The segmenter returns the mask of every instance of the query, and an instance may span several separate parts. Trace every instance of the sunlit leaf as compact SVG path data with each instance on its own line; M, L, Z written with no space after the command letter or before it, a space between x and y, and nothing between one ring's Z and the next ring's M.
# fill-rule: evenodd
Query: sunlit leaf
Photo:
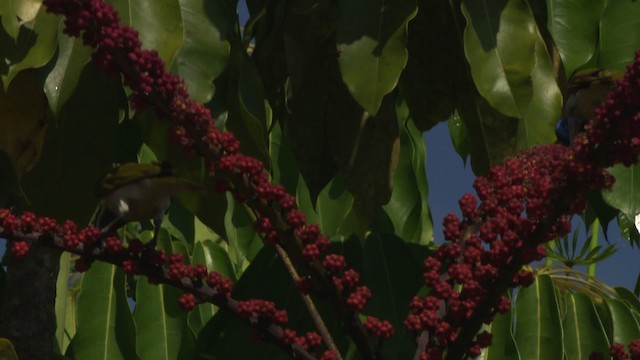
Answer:
M562 104L562 97L556 82L546 46L538 30L528 3L522 0L509 0L503 2L479 1L463 1L462 9L467 22L464 33L465 52L470 65L474 81L480 94L497 110L506 116L518 119L517 147L523 149L541 144L550 143L555 140L554 126L559 117Z
M401 0L389 2L382 0L349 0L340 2L340 7L336 32L339 56L338 60L342 77L354 99L368 112L373 115L377 114L384 96L393 90L407 61L408 55L405 45L407 34L407 25L410 19L414 17L417 11L416 0Z

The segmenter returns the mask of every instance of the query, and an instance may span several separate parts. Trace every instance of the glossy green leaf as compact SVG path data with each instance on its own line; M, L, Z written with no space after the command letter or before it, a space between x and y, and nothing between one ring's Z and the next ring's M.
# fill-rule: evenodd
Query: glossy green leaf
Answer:
M471 67L472 76L480 94L488 101L491 106L503 114L519 120L516 145L520 149L553 142L555 138L554 125L559 117L562 104L562 97L556 82L546 46L538 30L530 8L525 0L512 0L497 2L464 0L462 10L467 22L464 33L464 44L466 56Z
M6 89L14 77L23 69L38 68L45 65L52 57L56 51L57 39L57 30L61 17L46 12L46 7L42 6L39 10L37 15L30 23L29 30L24 29L24 35L19 35L16 42L17 47L21 53L18 58L12 58L8 59L9 70L7 74L2 76L3 83Z
M604 1L548 0L547 7L548 27L562 59L566 74L569 76L579 67L586 63L594 56L598 42L600 19L604 6Z
M407 353L404 357L398 356L401 351L411 347L413 337L402 325L408 314L407 304L423 285L420 270L422 266L421 261L417 260L412 257L410 248L399 238L390 234L372 234L364 241L363 258L364 264L362 277L363 281L370 289L374 295L368 303L364 310L364 314L376 316L391 323L396 331L393 337L385 342L383 359L404 358L411 353Z
M586 295L582 293L575 293L567 292L565 298L566 315L563 321L564 340L565 352L568 360L580 360L588 358L592 351L596 351L605 354L607 353L610 345L605 331L598 315L590 298Z
M170 286L150 284L146 277L139 276L136 283L136 305L134 313L137 329L136 338L137 352L141 359L176 359L183 349L185 337L193 336L187 325L187 317L188 313L179 306L178 300L182 294L180 290ZM170 253L182 253L188 259L187 250L174 247L169 237L159 236L158 247Z
M115 155L116 132L121 113L122 106L126 106L117 79L108 78L97 70L94 65L88 65L82 73L78 86L62 111L56 124L49 127L40 161L22 180L22 188L32 210L38 214L54 217L58 219L71 219L80 224L87 224L98 201L94 195L94 185L112 166ZM74 206L59 206L72 203Z
M427 244L433 240L433 224L428 202L428 186L425 167L426 151L421 132L416 128L409 114L405 102L397 106L397 113L400 129L400 151L398 162L393 181L393 191L389 203L383 207L393 225L395 233L406 242L412 242L422 244Z
M617 299L605 299L605 302L610 314L612 321L612 342L628 345L633 340L640 337L640 328L632 313L630 306L629 306L622 301Z
M59 48L53 69L48 74L45 81L44 88L46 94L49 101L49 105L54 115L58 117L63 106L72 95L78 84L83 69L86 63L90 61L90 56L92 49L82 44L82 39L74 38L64 35L61 28L58 34L58 44Z
M552 281L548 275L542 275L537 277L535 281L530 287L518 289L515 306L515 328L514 333L515 339L521 359L525 360L534 359L559 359L563 358L562 324L555 292Z
M317 205L316 209L318 216L317 220L323 233L330 236L340 233L341 228L352 208L354 202L354 198L346 189L344 180L341 174L337 174L331 182L322 190L318 196Z
M513 322L513 314L514 310L512 306L509 312L502 314L497 314L491 324L483 326L481 330L490 332L493 336L491 346L482 350L482 353L476 360L520 360L520 355L513 336L512 326Z
M262 240L255 230L251 219L243 204L235 202L232 195L227 193L228 208L224 218L226 231L226 235L229 246L229 254L235 267L235 271L237 275L241 274L246 265L245 262L250 262L263 246Z
M18 17L17 12L16 5L14 1L6 0L2 0L0 3L0 13L2 26L9 37L14 40L17 38L20 25L18 21Z
M185 80L191 99L203 103L209 102L215 89L213 81L226 68L229 59L230 47L227 37L227 31L229 27L226 20L217 8L220 2L213 2L201 0L179 0L184 26L184 43L177 54L176 61L179 75Z
M384 96L389 93L396 87L402 70L406 65L408 54L405 45L407 34L407 23L415 16L417 9L417 0L397 0L393 1L375 0L348 0L340 2L336 32L339 56L338 60L343 80L355 100L369 113L373 115L377 114Z
M636 165L628 167L621 165L617 165L609 169L610 173L614 176L616 180L613 187L610 191L603 191L602 195L606 203L623 212L627 218L632 219L640 212L640 167Z
M226 251L220 246L211 241L206 241L202 242L197 242L194 247L192 264L202 264L206 265L208 270L220 272L222 276L231 279L235 279L235 275L232 264ZM196 306L196 308L189 312L188 321L190 328L196 336L204 326L215 314L219 308L209 303L204 303Z
M464 165L465 165L470 152L469 134L466 126L457 112L456 112L450 116L447 122L449 131L454 148L462 160Z
M164 285L153 285L149 283L146 277L139 277L136 286L136 306L134 315L137 327L137 351L142 359L175 359L179 351L184 330L188 330L185 325L187 313L179 307L177 302L182 293L178 290Z
M614 289L620 298L625 301L631 306L633 311L640 313L640 301L636 295L628 289L623 287L615 287Z
M130 360L138 359L135 349L136 330L126 297L125 284L125 276L122 270L113 265L95 261L90 270L83 275L82 284L82 291L78 301L77 314L78 330L67 351L66 355L76 359L121 359Z
M69 300L72 295L71 291L68 286L70 263L70 253L65 252L60 255L60 265L56 282L55 316L56 320L56 333L55 335L56 347L59 353L64 353L68 344L69 339L66 334L67 316L67 312L75 312Z
M634 54L640 47L640 2L636 1L607 1L600 22L598 66L603 67L625 70L625 65L632 62L634 58Z
M128 25L134 28L138 31L143 48L155 50L169 68L172 63L174 58L183 41L183 25L179 0L111 0L112 5L117 9L121 19L120 23Z

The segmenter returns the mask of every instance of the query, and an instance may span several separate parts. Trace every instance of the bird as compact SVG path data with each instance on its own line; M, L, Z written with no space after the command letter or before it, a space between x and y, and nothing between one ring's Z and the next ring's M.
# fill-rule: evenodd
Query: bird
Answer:
M577 71L570 79L568 85L568 97L563 110L564 117L557 122L556 127L556 135L559 143L567 146L571 145L578 134L584 131L586 123L594 117L595 110L599 105L615 87L618 80L622 79L623 73L620 71L603 68L590 68Z
M206 192L202 185L190 180L178 177L170 163L165 161L147 164L131 163L125 163L113 169L103 176L101 180L96 184L95 195L102 199L103 209L97 223L102 235L110 233L130 222L153 220L154 234L152 241L148 244L150 248L154 248L157 242L158 234L165 214L171 204L172 197L181 192L190 192L204 196Z

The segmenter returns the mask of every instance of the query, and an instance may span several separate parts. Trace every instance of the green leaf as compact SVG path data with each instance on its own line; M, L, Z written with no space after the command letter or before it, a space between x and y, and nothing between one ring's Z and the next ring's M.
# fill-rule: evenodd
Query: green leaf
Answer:
M636 295L628 289L623 287L615 287L614 289L620 298L628 303L633 308L631 309L637 311L635 312L640 312L640 301Z
M89 271L84 274L82 280L82 291L78 301L77 314L78 330L67 351L66 355L76 359L138 359L135 349L135 342L136 330L126 297L125 284L125 276L122 270L113 265L100 262L95 262Z
M564 338L565 352L568 360L580 360L588 358L592 351L600 352L606 355L610 345L605 331L598 315L590 298L586 295L582 293L575 293L567 292L565 297L566 315L563 321Z
M137 328L136 339L137 351L141 359L177 359L184 346L185 337L193 336L187 325L187 317L188 313L179 306L178 301L183 292L173 286L150 284L146 276L138 276L136 284L136 305L134 313ZM168 253L183 253L188 262L188 254L185 250L178 247L173 247L170 238L162 236L159 239L159 248L163 249Z
M623 213L619 213L617 217L618 225L620 229L622 236L633 245L640 245L640 233L639 233L634 220L631 220L624 215Z
M381 105L383 97L395 88L401 73L407 62L408 54L405 45L407 34L407 24L415 15L417 11L417 0L399 0L393 1L375 0L348 0L340 2L340 6L336 31L339 56L338 60L343 80L353 97L369 114L376 115Z
M422 134L415 126L409 115L406 105L403 101L396 108L400 130L400 151L393 181L393 191L389 203L383 207L393 225L395 233L406 242L412 242L422 244L427 244L433 240L433 224L428 202L428 186L425 167L426 157L426 151Z
M608 170L614 176L616 180L610 191L602 191L603 198L606 203L622 211L627 218L634 219L636 215L640 213L640 168L637 164L626 168L624 165L616 165Z
M493 335L492 340L492 345L488 348L483 349L482 354L477 360L520 360L520 355L514 339L512 330L513 316L514 309L512 307L506 314L497 314L491 324L483 326L481 332L485 330L490 332Z
M176 61L179 75L184 79L189 91L190 98L198 102L205 103L212 98L215 88L213 81L226 67L229 60L230 46L227 40L227 30L229 26L226 20L217 9L220 3L201 0L179 0L184 26L184 43L177 54Z
M619 210L612 207L605 202L603 198L603 193L607 191L592 191L587 195L588 201L587 209L584 216L585 227L589 227L597 218L602 226L606 238L608 233L607 231L609 223L619 214Z
M67 312L76 312L68 298L73 296L71 291L68 287L70 262L70 253L65 252L60 255L60 265L56 282L55 316L56 320L56 347L59 353L64 353L68 344L69 339L66 333L66 328L68 315Z
M480 94L488 101L491 106L506 116L519 119L516 146L521 149L553 142L555 138L554 126L560 114L562 103L562 97L554 76L552 66L546 46L538 30L531 10L524 0L507 0L499 2L463 0L462 10L467 22L464 33L464 46L466 55L470 65L473 78Z
M268 156L267 119L270 115L271 110L264 97L261 80L254 65L243 56L239 59L232 57L231 63L240 62L233 71L235 72L231 78L229 87L226 91L229 103L229 115L226 124L228 130L233 132L241 143L241 151L246 154L257 158L262 161L269 167L270 160Z
M187 313L179 307L178 300L181 295L180 291L170 286L149 284L148 279L143 276L138 278L136 285L136 306L134 314L137 328L137 350L140 355L141 359L175 359L180 350L181 342L184 335L183 331L189 331L185 325Z
M4 338L0 338L0 357L4 360L18 360L18 357L12 344L8 339Z
M547 4L548 27L551 34L562 59L566 74L570 75L578 68L589 61L593 57L595 53L599 35L600 17L604 7L604 1L584 1L562 0L549 0Z
M407 64L401 75L400 83L402 94L406 99L413 120L417 128L422 131L428 130L440 122L450 117L456 106L457 97L460 96L461 81L468 71L468 67L462 49L458 28L459 23L455 20L450 3L442 1L428 2L420 1L418 14L409 22L407 48L409 55Z
M605 302L611 316L612 322L612 342L628 345L633 340L640 337L640 328L633 315L630 307L622 301L617 299L605 299Z
M14 173L16 178L12 179L8 178L3 181L6 193L15 191L14 180L20 179L38 163L42 153L45 139L51 118L51 114L46 103L46 97L42 91L35 71L30 69L22 72L15 78L5 93L0 90L0 148L7 156L8 163L12 168L8 173Z
M633 61L635 51L640 48L640 2L636 1L607 1L600 22L600 29L598 46L599 57L598 62L598 66L608 68L612 68L622 70L626 70L625 66Z
M374 295L368 303L364 310L364 314L378 317L391 323L396 331L395 336L385 342L383 359L404 358L398 356L402 350L412 349L413 335L404 328L403 322L408 314L407 304L423 285L420 270L422 266L421 261L417 260L412 257L410 248L399 238L390 234L372 234L365 240L363 255L364 264L363 273L363 283L367 285Z
M284 136L280 123L276 122L270 134L270 156L272 160L272 183L284 186L287 192L291 194L295 194L297 187L299 175L299 171L292 153L289 143L288 138ZM308 146L311 148L314 146Z
M318 223L323 233L330 236L341 233L341 228L352 208L354 201L352 194L346 189L342 174L337 174L322 191L318 196L317 205ZM346 236L351 234L342 234Z
M355 109L351 112L344 114L338 112L329 114L331 119L327 126L333 157L339 170L344 176L346 187L354 195L357 220L363 228L368 226L383 205L389 202L393 186L392 181L398 160L399 152L399 130L395 102L392 96L388 96L383 100L381 109L376 116L371 116L365 112Z
M449 131L453 145L456 151L461 158L465 166L470 152L470 148L469 135L467 128L465 124L462 120L458 112L456 112L450 116L447 122Z
M227 239L229 246L229 254L235 267L235 273L239 276L243 271L246 266L246 262L251 262L263 245L261 238L255 231L252 221L247 212L243 204L235 202L231 194L227 193L228 208L224 218Z
M36 17L30 22L29 30L25 29L23 35L19 35L15 45L19 55L5 60L9 68L8 73L1 78L6 89L14 78L22 69L37 68L44 66L52 57L56 51L57 39L57 29L62 17L46 12L46 6L41 6Z
M515 305L515 317L516 317L514 334L520 355L522 360L537 359L559 359L563 358L562 326L555 292L552 281L548 275L542 275L537 277L534 283L529 288L519 288Z
M58 40L59 48L53 69L47 74L44 86L44 90L49 101L49 105L53 113L56 118L60 115L60 111L67 101L72 95L78 84L83 69L90 60L91 48L82 44L82 39L63 34L62 29L60 29L58 35Z
M158 52L159 56L169 68L178 50L182 46L183 38L183 25L179 0L111 0L112 5L117 9L121 19L120 23L128 25L132 27L138 31L141 42L144 49L152 49Z
M337 166L333 157L331 141L329 137L332 128L331 121L335 116L339 121L352 118L347 115L360 110L358 105L351 97L342 80L336 59L335 35L335 24L325 19L335 19L338 3L327 6L315 6L306 8L304 2L297 2L287 10L282 33L269 31L269 39L256 38L256 45L261 48L261 54L266 50L269 56L262 56L256 59L261 68L268 69L269 73L278 73L271 68L280 61L285 64L288 78L284 84L287 117L282 126L282 130L299 169L310 192L311 203L315 204L318 194L331 180L337 172ZM278 48L280 41L284 41L285 52ZM272 77L263 71L264 78ZM296 182L298 176L288 178ZM295 11L296 7L305 8L301 11ZM263 12L268 16L271 10Z
M98 200L94 198L94 185L112 166L115 154L116 133L122 107L126 105L117 79L109 79L90 64L83 70L78 86L62 111L56 125L49 126L40 162L23 178L22 187L26 197L30 203L30 209L36 213L61 219L71 219L81 224L87 224ZM73 204L73 206L60 206L60 204Z

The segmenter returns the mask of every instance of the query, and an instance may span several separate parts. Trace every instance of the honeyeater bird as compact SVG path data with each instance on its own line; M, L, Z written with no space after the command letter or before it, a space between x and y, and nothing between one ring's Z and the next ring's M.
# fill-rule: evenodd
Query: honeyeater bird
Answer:
M573 143L573 139L584 130L586 123L594 117L594 112L601 102L605 100L609 92L613 90L616 85L616 81L622 78L623 73L615 70L600 68L591 68L576 72L570 79L568 85L568 97L563 110L564 117L556 124L556 133L558 142L568 146Z
M109 172L100 180L95 189L95 196L102 198L103 203L108 212L103 211L98 224L104 234L115 230L129 222L153 220L154 226L154 235L150 246L155 246L164 215L169 207L173 196L181 192L192 192L204 196L204 190L203 186L193 181L177 177L173 168L168 162L147 164L126 163L115 168Z

